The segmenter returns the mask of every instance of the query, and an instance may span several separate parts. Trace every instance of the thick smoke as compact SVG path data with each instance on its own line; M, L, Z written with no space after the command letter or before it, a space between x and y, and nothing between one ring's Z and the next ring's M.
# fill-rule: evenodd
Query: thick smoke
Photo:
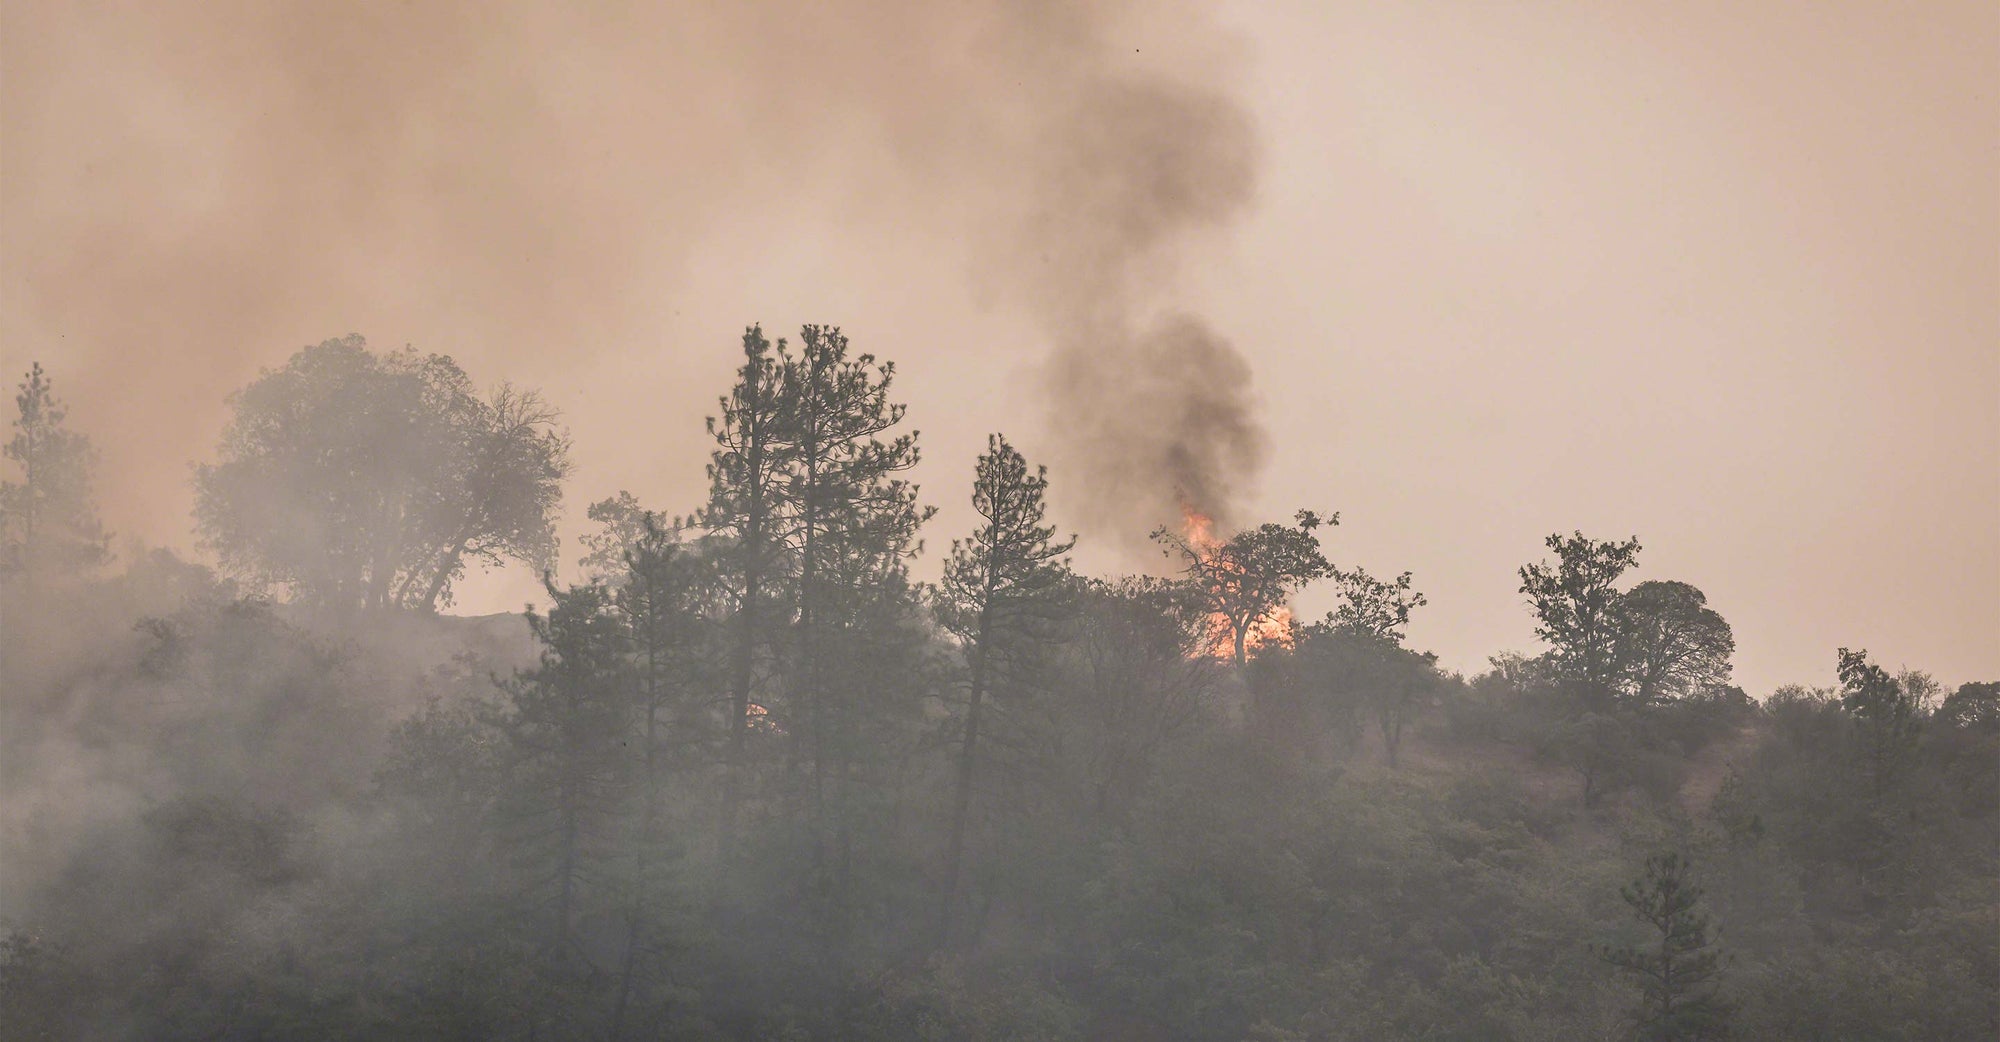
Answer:
M171 539L186 505L186 461L209 455L223 395L300 345L355 331L480 356L483 370L536 378L540 359L657 358L676 278L738 216L781 202L842 221L931 229L968 244L957 259L994 305L1030 314L1054 348L1052 450L1080 515L1130 531L1168 513L1177 488L1219 512L1253 472L1262 439L1248 415L1243 363L1220 335L1172 309L1177 254L1243 210L1252 190L1255 144L1247 116L1224 87L1226 37L1198 13L1160 5L948 4L887 0L866 4L245 3L80 5L30 2L5 7L0 287L0 351L12 372L33 355L51 359L108 455L102 481L115 527ZM937 257L890 257L879 263L935 265Z
M1254 417L1248 363L1223 336L1194 315L1171 311L1174 267L1193 232L1222 223L1243 210L1253 185L1255 144L1246 113L1218 89L1163 81L1105 78L1084 83L1085 96L1052 127L1028 248L1047 250L1033 296L1057 346L1049 374L1063 460L1073 469L1090 520L1107 529L1134 532L1176 515L1182 501L1224 521L1262 459L1265 437Z
M1054 359L1051 380L1058 402L1077 420L1073 431L1080 474L1088 483L1089 503L1104 521L1138 518L1164 521L1181 504L1227 522L1227 508L1240 493L1263 449L1263 434L1251 416L1249 364L1198 318L1175 314L1140 332L1128 326L1107 330L1101 351L1089 343L1067 343Z

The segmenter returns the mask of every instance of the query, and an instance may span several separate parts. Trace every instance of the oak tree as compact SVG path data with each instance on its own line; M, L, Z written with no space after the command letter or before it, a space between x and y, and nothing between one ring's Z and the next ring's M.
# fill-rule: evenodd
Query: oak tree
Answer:
M1349 570L1335 569L1330 573L1339 590L1340 604L1318 624L1322 627L1400 644L1406 638L1406 629L1413 611L1427 603L1425 595L1412 589L1412 573L1405 571L1392 580L1377 579L1362 568Z
M1537 615L1536 635L1550 645L1550 663L1558 678L1590 709L1605 710L1616 697L1620 661L1618 652L1620 628L1618 579L1632 566L1641 547L1636 537L1625 541L1595 541L1578 532L1569 537L1550 535L1545 544L1556 553L1556 561L1531 564L1520 568L1521 588Z
M1635 705L1643 706L1667 699L1679 698L1723 687L1729 682L1735 641L1729 623L1707 603L1704 593L1687 583L1668 581L1641 581L1617 599L1618 652L1625 691Z
M1322 517L1310 510L1299 510L1292 527L1269 522L1211 544L1160 527L1150 534L1168 556L1178 556L1189 592L1200 613L1223 620L1232 644L1232 660L1239 668L1244 663L1251 635L1260 627L1276 619L1292 594L1312 581L1326 577L1332 570L1313 532L1322 525L1338 525L1338 513Z
M477 394L466 374L449 357L406 349L378 356L356 335L303 349L232 396L232 417L223 435L218 462L196 468L197 527L225 567L253 580L287 588L301 601L339 616L398 607L430 611L450 600L452 586L472 563L494 565L513 559L543 569L553 562L555 514L568 464L568 444L552 410L537 394L503 386L488 398Z

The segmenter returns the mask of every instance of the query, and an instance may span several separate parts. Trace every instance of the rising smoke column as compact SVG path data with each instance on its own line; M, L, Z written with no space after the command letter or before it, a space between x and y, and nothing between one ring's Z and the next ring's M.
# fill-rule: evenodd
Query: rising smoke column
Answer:
M1266 438L1254 415L1249 364L1227 339L1197 316L1173 309L1174 275L1195 233L1222 225L1244 212L1254 185L1256 143L1246 111L1218 86L1175 82L1152 72L1081 79L1075 107L1052 122L1040 172L1034 242L1050 260L1035 291L1056 347L1049 369L1053 421L1068 434L1062 454L1091 521L1135 536L1191 506L1225 524L1262 462Z
M560 3L544 0L361 5L304 0L169 5L25 0L0 7L0 227L0 358L13 372L42 356L94 418L111 527L163 539L183 534L187 461L210 455L224 395L302 345L353 332L461 354L479 371L514 377L551 355L582 364L601 352L671 366L659 329L679 271L740 216L802 198L824 218L796 235L837 235L840 221L947 229L963 256L869 258L887 264L959 263L995 306L1030 316L1053 350L1047 371L1060 497L1102 530L1137 534L1174 516L1177 490L1222 520L1257 466L1263 439L1250 415L1248 366L1221 334L1175 309L1175 273L1202 232L1224 227L1250 203L1257 142L1214 51L1227 36L1191 5L1116 2ZM581 451L616 451L591 431L578 419ZM868 314L825 316L865 331ZM770 307L791 307L777 286Z

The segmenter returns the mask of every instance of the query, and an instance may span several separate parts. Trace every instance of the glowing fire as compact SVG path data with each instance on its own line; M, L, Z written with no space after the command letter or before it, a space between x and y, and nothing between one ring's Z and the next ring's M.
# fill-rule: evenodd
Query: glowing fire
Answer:
M1241 565L1227 561L1217 562L1216 555L1223 542L1215 536L1213 519L1183 502L1183 535L1189 547L1206 566L1222 574L1218 585L1226 585L1229 573L1241 572ZM1289 607L1281 606L1253 624L1245 635L1244 650L1247 656L1266 646L1291 647L1293 643L1293 616ZM1202 624L1201 649L1210 657L1225 660L1233 659L1235 630L1227 614L1219 611L1210 614ZM1214 591L1221 593L1226 600L1228 591Z

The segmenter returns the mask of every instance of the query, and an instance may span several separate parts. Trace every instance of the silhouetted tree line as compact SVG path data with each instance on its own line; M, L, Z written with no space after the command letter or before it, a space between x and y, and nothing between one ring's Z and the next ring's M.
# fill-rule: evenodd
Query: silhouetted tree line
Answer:
M591 505L578 581L556 582L554 524L570 446L554 411L528 390L479 391L452 359L338 340L307 348L237 393L216 462L195 470L198 532L223 572L135 548L115 571L90 489L93 456L36 366L21 387L4 493L4 939L0 941L0 1035L10 1038L915 1039L1933 1039L1992 1037L2000 1021L2000 684L1939 685L1841 648L1837 689L1782 688L1759 703L1731 684L1731 627L1692 584L1629 580L1640 542L1557 536L1519 578L1546 650L1461 678L1406 642L1421 592L1326 558L1315 512L1221 536L1160 529L1173 576L1088 578L1069 567L1072 540L1047 519L1048 475L997 434L973 466L974 529L953 539L937 583L909 575L929 511L905 476L920 456L888 363L853 351L839 328L805 326L795 346L752 327L715 417L707 499L675 517L624 493ZM519 621L438 616L467 569L505 561L544 569L548 603ZM1287 626L1290 597L1325 580L1340 598L1323 620Z

